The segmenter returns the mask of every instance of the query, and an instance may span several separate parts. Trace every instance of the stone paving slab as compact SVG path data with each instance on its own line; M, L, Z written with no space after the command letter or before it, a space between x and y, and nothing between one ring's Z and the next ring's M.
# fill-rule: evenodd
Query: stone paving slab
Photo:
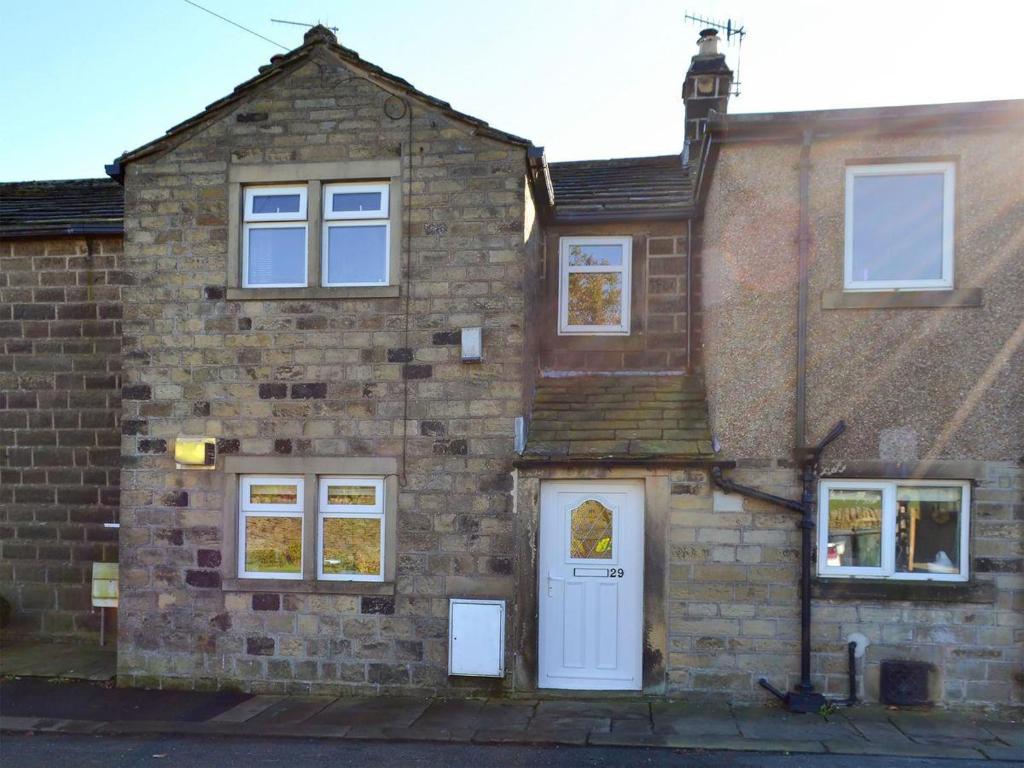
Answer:
M650 704L646 702L624 701L579 701L554 700L550 701L542 701L537 705L536 718L562 717L585 718L650 719Z
M332 697L319 697L289 696L283 697L245 722L257 725L272 727L303 723L334 703L336 699Z
M286 697L279 695L256 695L250 699L212 718L209 722L242 723L252 719L276 704Z
M945 747L939 750L932 746L909 741L899 744L886 743L882 744L855 739L831 739L822 742L827 751L839 754L855 754L875 756L886 755L904 757L939 757L953 759L961 758L966 759L978 759L983 756L979 749L964 747Z
M5 644L0 659L0 676L57 678L105 682L114 678L116 671L116 651L112 646L100 647L96 645L51 643L17 643L12 645Z
M717 707L680 702L652 702L651 706L654 734L675 735L686 737L710 736L731 737L741 737L740 731L730 707L726 706Z
M994 736L1009 745L1024 749L1024 723L1017 723L987 722L984 727Z
M744 708L736 708L733 712L741 735L746 738L762 740L827 740L843 738L859 738L858 734L849 722L839 717L832 717L828 720L816 714L793 714L777 708L766 709Z
M1013 746L991 745L986 744L978 748L982 753L991 760L1016 761L1024 766L1024 748Z
M311 722L321 725L334 724L373 728L386 727L408 727L424 713L430 704L430 700L400 697L359 697L357 698L340 698L311 718Z

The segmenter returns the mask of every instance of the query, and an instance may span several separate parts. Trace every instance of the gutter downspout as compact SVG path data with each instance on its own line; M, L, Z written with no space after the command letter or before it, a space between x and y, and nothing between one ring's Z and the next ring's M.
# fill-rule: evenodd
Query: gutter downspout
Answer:
M810 153L813 136L813 128L804 128L799 163L799 219L797 240L798 244L798 294L797 317L797 376L795 400L795 454L799 455L806 446L806 395L807 331L810 227L809 222L809 195Z
M689 217L687 221L687 249L686 282L686 371L688 375L693 372L692 359L692 349L693 313L694 309L693 304L693 255L695 251L693 244L693 218Z
M731 492L757 499L800 513L801 517L797 525L801 531L800 618L801 633L800 644L800 660L801 678L796 690L784 693L774 688L766 679L762 678L759 683L785 703L790 711L800 713L817 712L827 701L823 695L814 690L810 671L811 657L811 591L812 545L816 509L815 488L819 470L820 458L824 450L845 431L845 422L839 421L817 445L803 452L801 475L803 490L800 501L785 498L734 482L723 477L721 467L712 467L711 473L714 483L725 492Z

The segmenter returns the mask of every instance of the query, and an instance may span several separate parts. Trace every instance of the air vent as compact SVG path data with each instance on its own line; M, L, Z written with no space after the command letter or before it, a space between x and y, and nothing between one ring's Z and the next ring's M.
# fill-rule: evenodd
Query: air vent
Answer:
M933 665L923 662L900 660L890 660L881 662L880 677L880 696L882 703L889 705L904 706L917 706L930 704L928 697L930 675L933 669Z

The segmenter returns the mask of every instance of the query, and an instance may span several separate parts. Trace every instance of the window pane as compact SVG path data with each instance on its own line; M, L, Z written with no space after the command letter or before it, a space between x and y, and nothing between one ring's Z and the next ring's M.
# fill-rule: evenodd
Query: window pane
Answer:
M570 525L571 529L570 557L577 559L611 559L613 555L612 551L613 539L612 511L599 502L591 499L584 502L571 511Z
M298 500L298 490L296 485L288 484L254 484L249 486L249 503L254 504L296 504Z
M623 261L623 246L619 244L573 244L569 246L568 262L570 266L621 266Z
M384 283L386 278L387 252L386 226L381 225L330 227L328 231L327 283Z
M857 281L942 279L943 208L944 175L939 172L901 175L866 175L854 177L852 278Z
M331 207L334 212L381 211L382 202L382 192L345 192L343 193L332 193Z
M618 273L569 273L568 324L574 326L619 326L622 322L622 275Z
M322 568L324 574L381 575L381 518L344 518L328 517L323 519Z
M263 228L251 227L248 233L248 262L247 285L305 284L305 243L306 231L304 227L286 227Z
M275 194L261 195L253 194L252 199L252 212L256 214L281 213L298 213L300 209L300 202L301 196L297 194Z
M328 484L327 495L327 503L331 505L359 505L374 506L376 502L376 488L372 486L350 485L340 485Z
M896 557L896 568L897 572L960 573L960 516L962 489L954 487L928 487L913 486L897 488Z
M827 565L835 567L881 567L882 490L830 489L828 504L828 520Z
M248 515L245 520L245 571L253 572L299 573L301 568L302 528L302 520L298 517L289 517Z

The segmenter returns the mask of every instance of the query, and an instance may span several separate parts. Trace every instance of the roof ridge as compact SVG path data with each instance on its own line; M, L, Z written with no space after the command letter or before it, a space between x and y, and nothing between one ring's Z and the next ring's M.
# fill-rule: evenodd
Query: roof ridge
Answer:
M607 158L600 158L577 160L556 161L550 160L548 162L549 166L562 165L605 163L658 160L679 159L681 155L678 153L673 154L632 156Z

